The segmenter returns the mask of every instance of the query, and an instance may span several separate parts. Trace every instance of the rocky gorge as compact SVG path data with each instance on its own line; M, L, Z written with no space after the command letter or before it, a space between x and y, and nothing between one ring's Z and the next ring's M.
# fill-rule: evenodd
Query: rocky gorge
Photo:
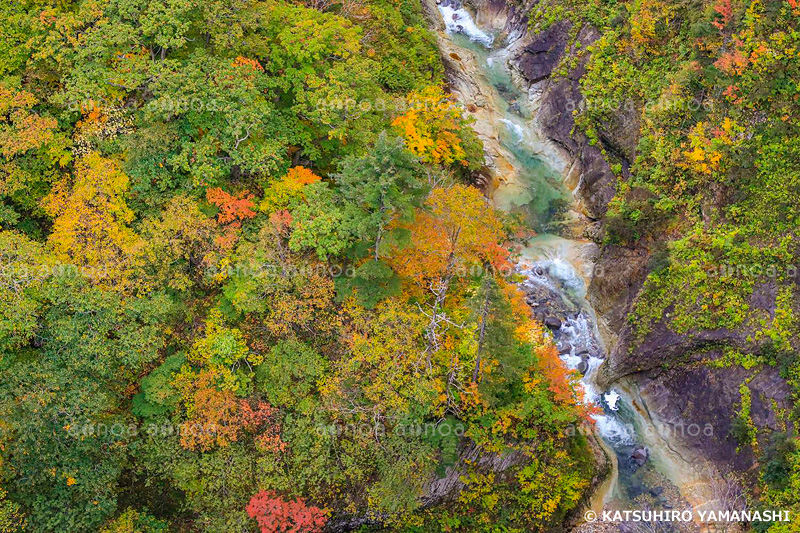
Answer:
M600 441L596 453L602 449L614 465L612 478L619 476L618 460L636 469L647 463L656 467L646 476L653 487L629 477L624 486L631 501L648 492L657 505L721 508L732 504L719 495L739 475L752 475L758 459L750 449L741 449L732 432L742 400L740 385L747 377L745 368L707 364L721 358L726 345L749 349L753 332L699 329L680 334L671 329L667 319L658 323L641 339L632 328L628 319L653 262L653 245L623 246L604 243L604 217L618 179L625 179L635 158L640 123L634 106L622 106L594 143L576 126L572 113L582 105L581 87L585 58L563 69L575 46L585 48L600 36L590 25L574 29L569 22L560 22L539 33L529 31L527 14L532 5L509 4L501 0L475 1L464 7L455 0L425 1L431 24L438 30L440 47L452 93L464 106L486 148L486 169L481 176L488 194L499 208L525 212L535 230L548 238L537 238L523 256L524 287L536 314L554 333L563 357L585 376L593 363L599 367L589 386L601 391L618 391L624 396L623 421L636 430L635 438L616 451ZM787 428L778 413L791 408L789 388L776 369L767 367L747 382L752 395L751 418L756 428L777 431ZM544 178L532 184L513 145L523 141ZM598 478L590 504L594 509L614 499L615 481L603 483ZM588 346L563 333L583 315L593 329ZM774 286L765 285L753 293L754 306L774 315ZM506 77L494 71L497 62L505 63ZM622 175L612 173L611 164L618 164Z

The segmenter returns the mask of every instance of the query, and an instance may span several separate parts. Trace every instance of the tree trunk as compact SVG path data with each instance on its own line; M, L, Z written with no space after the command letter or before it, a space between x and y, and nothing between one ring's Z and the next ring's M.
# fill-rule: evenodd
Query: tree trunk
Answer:
M456 246L460 233L460 228L456 230L451 238L451 249L444 272L435 286L431 283L431 291L434 295L434 301L431 307L430 321L427 330L426 336L428 340L428 345L426 349L428 366L431 367L431 353L438 351L438 331L440 323L448 321L445 313L440 312L446 298L454 272L456 257Z
M483 281L484 299L481 311L481 320L479 332L478 346L477 350L475 366L472 379L473 383L477 383L480 378L480 372L481 356L484 346L487 318L489 314L491 304L490 295L490 278L487 274Z

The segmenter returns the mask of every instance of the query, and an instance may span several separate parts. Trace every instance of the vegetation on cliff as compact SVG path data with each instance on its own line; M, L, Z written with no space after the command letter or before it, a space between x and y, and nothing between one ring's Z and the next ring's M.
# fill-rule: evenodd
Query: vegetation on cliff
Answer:
M529 22L537 30L566 18L573 22L573 38L588 25L598 30L601 37L587 45L573 39L562 73L585 61L585 72L580 81L584 102L574 113L576 125L601 147L618 179L617 192L606 217L606 244L649 248L653 255L649 271L630 318L636 340L641 340L662 320L674 332L687 335L704 330L742 331L746 346L726 346L724 359L711 362L712 366L739 364L754 373L767 366L777 367L795 391L795 406L800 402L800 332L797 277L800 212L800 4L794 0L689 0L677 2L654 0L572 2L566 1L537 3ZM794 509L794 528L800 515L800 456L796 436L757 434L749 417L750 389L742 383L742 420L737 424L741 445L752 446L761 457L761 504ZM786 429L798 426L800 409L776 414ZM777 524L770 531L789 531Z

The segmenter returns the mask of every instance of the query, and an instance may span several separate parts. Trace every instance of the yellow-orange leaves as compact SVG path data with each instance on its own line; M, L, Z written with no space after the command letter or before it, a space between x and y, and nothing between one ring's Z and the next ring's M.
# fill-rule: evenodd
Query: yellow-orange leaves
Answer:
M631 40L641 52L650 53L659 51L659 33L656 29L660 26L668 29L677 9L673 2L658 0L638 0L631 3L630 10Z
M698 122L690 132L689 139L691 149L683 152L686 161L681 166L703 174L709 175L722 169L723 155L725 148L734 145L740 138L745 130L735 121L725 117L721 126L709 132L707 126L702 122Z
M255 71L264 71L263 66L255 59L248 58L241 56L237 56L234 61L234 66L243 67Z
M140 239L128 226L135 216L125 203L122 196L128 186L128 178L120 169L117 163L92 152L78 162L73 180L66 179L56 185L50 195L45 198L43 207L49 215L55 218L49 242L59 260L87 269L94 278L100 281L111 280L118 282L123 281L132 267L132 260L141 243Z
M217 217L220 224L232 224L238 226L241 221L254 217L257 214L251 209L255 206L252 201L253 196L251 193L241 192L235 195L231 195L220 188L209 188L206 192L206 197L208 201L218 207L219 211Z
M461 124L461 112L446 96L439 86L430 86L417 93L412 93L409 97L410 109L403 115L395 119L392 124L406 141L408 149L423 161L438 164L464 163L466 152L459 135Z
M443 276L449 267L466 268L488 261L498 263L508 254L498 245L503 236L501 222L478 189L460 184L446 189L433 189L427 201L427 210L418 212L415 221L409 228L412 233L412 244L399 251L392 260L395 271L418 282Z
M13 173L14 169L13 159L27 151L46 147L55 140L58 124L54 118L41 116L31 109L37 104L37 99L28 91L11 89L0 83L0 154L5 161L0 160L3 171L0 175ZM61 146L51 146L47 153L53 161L58 161L62 166L68 162L69 156L60 150ZM4 186L0 181L0 190L15 187Z
M311 170L301 166L295 166L289 170L283 178L273 183L266 189L264 198L259 207L260 210L270 213L279 210L288 208L292 201L302 197L302 191L305 186L320 180L321 178L315 174Z

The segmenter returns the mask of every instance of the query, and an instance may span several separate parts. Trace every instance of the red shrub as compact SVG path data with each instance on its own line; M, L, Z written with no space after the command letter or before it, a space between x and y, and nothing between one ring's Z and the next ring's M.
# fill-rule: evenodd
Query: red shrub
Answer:
M273 491L261 491L252 497L247 507L247 512L250 517L256 519L262 533L307 533L320 532L327 521L326 512L319 508L306 505L303 499L285 501Z

